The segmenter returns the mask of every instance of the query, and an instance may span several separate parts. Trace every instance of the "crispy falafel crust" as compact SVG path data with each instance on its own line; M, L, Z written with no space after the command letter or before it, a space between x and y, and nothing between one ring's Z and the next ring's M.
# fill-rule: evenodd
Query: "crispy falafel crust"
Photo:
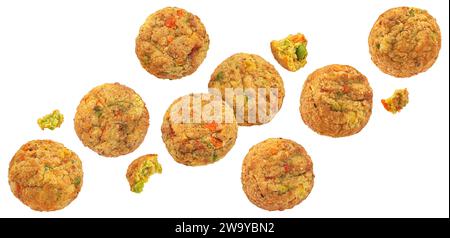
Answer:
M16 197L23 203L32 209L38 211L51 211L63 209L75 199L80 191L83 183L83 179L82 162L76 154L59 143L48 140L35 140L27 143L20 148L10 162L8 179L11 190Z
M189 94L174 101L165 114L161 128L163 140L169 152L176 162L189 166L200 166L210 164L216 162L221 159L231 150L235 143L237 137L238 127L233 115L225 115L228 114L233 114L233 110L222 100L214 100L214 96L210 94ZM176 109L176 105L184 99L189 98L189 111L192 119L193 115L193 98L197 96L205 100L201 100L202 106L208 105L215 105L222 110L222 115L218 115L214 116L214 120L210 121L202 116L200 123L174 123L172 116L173 111L181 113L181 108ZM232 118L232 122L224 120L227 118ZM210 96L211 100L206 99Z
M357 133L363 129L368 122L372 112L372 104L373 92L366 77L354 68L346 65L328 65L317 70L309 75L303 86L300 102L300 110L301 116L306 125L319 134L334 137L340 137L349 136Z
M441 47L441 33L438 25L435 19L426 11L418 8L408 7L391 8L379 16L370 33L368 43L372 60L379 69L385 73L397 77L409 77L426 71L433 65L437 58Z
M220 92L223 100L224 100L231 104L231 100L227 101L225 90L228 88L235 89L252 89L256 92L261 88L267 90L268 96L265 97L266 113L269 112L274 116L281 108L285 94L284 84L282 78L276 70L274 66L258 55L243 53L237 53L224 60L221 64L217 66L211 77L208 87L216 90L210 92ZM236 100L242 100L235 96L233 104L237 119L240 126L246 126L261 125L269 122L274 118L268 118L264 121L263 118L259 118L258 113L261 109L257 106L253 107L248 103L250 99L244 99L243 108L236 104ZM270 89L277 89L277 108L270 107ZM253 114L257 115L256 121L254 122L249 121L249 114ZM242 119L236 112L241 111L243 112Z
M144 102L140 96L132 89L117 83L112 84L104 84L96 87L83 97L77 109L74 121L75 130L79 138L83 144L99 154L108 157L116 157L130 153L137 149L143 141L146 135L149 125L149 114Z
M264 141L252 147L246 156L243 162L241 179L244 191L250 201L257 206L263 209L271 211L290 209L297 205L307 198L312 190L314 183L313 162L303 147L295 142L290 140L278 138L276 139L272 138Z
M174 7L167 7L156 12L150 15L140 29L138 37L136 39L136 45L135 52L143 68L158 78L167 79L178 79L194 73L206 57L209 46L209 37L203 24L198 17L183 9Z

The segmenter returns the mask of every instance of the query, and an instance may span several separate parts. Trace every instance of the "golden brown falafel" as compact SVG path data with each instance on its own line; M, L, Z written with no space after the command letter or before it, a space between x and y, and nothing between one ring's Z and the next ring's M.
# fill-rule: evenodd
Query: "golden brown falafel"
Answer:
M158 78L169 79L178 79L191 74L196 71L205 58L209 47L209 37L203 24L198 17L183 9L174 7L166 7L150 15L140 29L139 34L136 40L136 53L143 68Z
M134 150L138 148L145 138L149 125L149 114L144 102L140 96L132 89L117 83L112 84L104 84L96 87L83 97L77 109L74 121L75 130L79 138L83 144L99 154L108 157L115 157L133 152Z
M251 126L264 124L270 122L282 106L285 93L283 80L274 67L260 56L253 54L239 53L231 56L222 62L215 70L211 76L209 84L210 92L217 95L220 94L225 101L234 109L237 121L240 126ZM230 95L226 92L231 89L236 94ZM241 90L240 94L237 90Z
M8 177L11 190L18 199L33 210L42 211L52 211L62 209L71 203L77 196L81 189L83 182L83 173L81 160L76 154L59 143L48 140L35 140L27 143L20 148L11 160L9 167L9 173Z
M246 156L243 162L241 178L244 192L252 203L261 208L269 211L290 209L297 205L307 198L312 190L314 183L313 163L310 157L302 146L293 141L279 138L280 139L268 139L252 147Z
M372 104L373 92L366 77L354 68L346 65L328 65L317 70L310 74L304 84L300 101L300 110L303 121L312 129L319 134L335 137L349 136L357 133L363 129L369 120L372 112Z
M169 152L177 162L185 165L192 166L206 165L217 161L224 157L231 149L234 146L237 136L238 127L231 108L225 102L211 94L190 94L176 100L168 109L164 117L161 130L163 139ZM215 110L221 113L213 113L209 114L208 109Z
M441 33L438 25L436 21L426 10L410 7L396 7L388 10L379 16L372 29L369 36L369 48L372 60L381 71L390 75L397 77L409 77L428 70L433 65L437 58L441 47Z

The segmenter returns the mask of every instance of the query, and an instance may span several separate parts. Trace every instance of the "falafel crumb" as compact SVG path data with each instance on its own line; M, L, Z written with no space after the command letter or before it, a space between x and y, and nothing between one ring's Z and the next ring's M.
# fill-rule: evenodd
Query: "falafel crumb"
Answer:
M146 155L140 157L132 162L129 167L126 176L128 180L130 186L130 190L135 193L142 193L144 186L148 181L150 176L156 173L161 174L162 172L162 168L161 164L157 160L158 155L152 154Z
M382 99L381 102L384 108L388 111L394 114L401 111L408 103L409 101L409 94L408 90L406 88L402 89L396 89L392 96L386 99Z
M307 62L306 57L308 56L308 52L306 48L307 44L307 40L303 34L299 33L294 35L290 35L283 39L279 40L275 40L271 42L271 47L272 53L274 57L278 62L281 66L290 71L294 72L305 66Z
M39 118L37 122L41 129L41 130L48 129L53 130L60 127L64 121L64 117L63 114L61 114L59 110L54 110L52 113L48 114L41 118Z

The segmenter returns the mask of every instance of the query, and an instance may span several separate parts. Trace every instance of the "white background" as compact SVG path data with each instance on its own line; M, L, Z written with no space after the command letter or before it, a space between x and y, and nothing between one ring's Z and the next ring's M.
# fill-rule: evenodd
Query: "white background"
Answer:
M449 33L449 1L395 1L391 0L363 1L242 1L209 1L205 0L165 1L148 0L132 1L0 1L0 217L449 217ZM226 157L213 165L191 168L176 163L167 152L161 138L160 128L165 110L178 97L193 92L206 92L210 75L218 64L227 57L238 52L257 53L275 65L285 81L286 95L282 109L272 122L263 126L247 128L240 127L236 145ZM136 90L144 98L150 112L150 129L142 146L132 154L117 158L102 158L82 145L73 130L73 118L80 99L93 87L108 82L120 82ZM308 128L301 120L299 112L299 98L302 85L308 74L320 67L335 63L352 65L368 77L374 92L373 114L366 128L360 133L351 137L337 139L320 136ZM316 177L314 190L305 201L293 209L281 212L267 212L251 204L242 191L240 177L242 160L251 146L270 137L282 137L292 139L303 145L313 159ZM46 213L32 211L12 195L8 183L7 174L9 161L21 145L32 139L52 139L63 143L78 154L83 161L84 184L78 198L62 211ZM179 6L198 15L206 26L211 42L206 60L193 75L176 81L166 81L157 79L142 69L134 53L135 39L140 26L148 15L164 6ZM438 60L430 70L412 78L400 79L383 74L370 60L367 41L371 27L381 13L390 8L405 5L427 9L437 20L442 30L442 47ZM271 55L269 44L272 39L279 39L296 32L303 32L308 40L308 65L296 73L288 72L278 65ZM158 152L163 168L163 174L152 176L141 195L130 193L125 174L129 163L139 155ZM380 100L402 87L407 87L410 92L410 104L399 114L393 115L383 110ZM62 128L52 131L41 131L36 123L37 118L54 110L59 108L67 118Z

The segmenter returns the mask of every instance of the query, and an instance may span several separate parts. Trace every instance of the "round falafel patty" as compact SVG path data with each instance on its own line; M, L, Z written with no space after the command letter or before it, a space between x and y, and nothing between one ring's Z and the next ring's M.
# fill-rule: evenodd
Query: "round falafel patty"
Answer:
M34 210L41 211L52 211L62 209L69 205L77 196L81 189L83 181L83 177L82 162L76 154L59 143L48 140L35 140L27 143L19 149L12 159L9 165L9 184L12 192L20 201Z
M343 65L329 65L315 71L309 75L303 86L300 102L300 110L301 116L306 125L319 134L334 137L340 137L349 136L357 133L363 129L368 122L372 112L372 104L373 92L366 77L351 66Z
M216 162L225 156L235 144L238 128L233 112L232 108L219 98L211 94L190 94L176 100L168 109L164 117L161 130L163 140L171 156L179 163L190 166L196 166L205 165Z
M83 144L99 154L108 157L115 157L133 152L134 150L138 148L145 138L149 125L149 114L144 102L140 96L132 89L117 83L112 84L104 84L96 87L83 97L77 109L74 121L75 130L79 138Z
M270 138L252 147L246 156L243 162L241 178L244 192L252 203L261 208L269 211L290 209L297 205L307 198L313 188L314 182L313 164L311 159L303 147L295 142L290 140L278 138Z
M222 62L215 70L212 75L208 86L211 93L220 94L225 101L235 110L235 114L237 121L240 126L251 126L264 124L270 122L282 106L285 93L283 80L274 67L274 66L258 55L243 53L239 53L231 56ZM234 95L229 95L229 90L234 91Z
M441 33L438 25L435 19L426 11L421 9L410 7L399 7L388 10L379 16L370 33L368 42L372 60L380 70L387 74L397 77L409 77L428 70L433 65L437 58L441 47Z
M194 73L206 57L209 46L209 37L204 26L198 17L183 9L174 7L167 7L156 12L150 15L140 29L139 34L136 40L136 46L135 50L138 57L143 68L158 78L167 79L178 79Z

